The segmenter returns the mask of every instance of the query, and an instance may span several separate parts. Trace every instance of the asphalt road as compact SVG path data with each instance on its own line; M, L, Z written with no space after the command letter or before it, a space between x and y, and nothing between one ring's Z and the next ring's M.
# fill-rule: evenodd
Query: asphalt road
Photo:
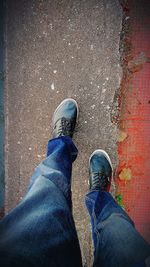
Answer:
M90 266L92 257L92 246L89 219L84 204L84 196L88 189L88 158L93 151L98 148L105 149L110 155L115 167L117 160L116 142L117 138L117 126L112 120L112 114L116 109L116 94L120 85L121 73L119 49L120 35L122 24L122 12L118 0L88 0L84 1L63 0L50 1L30 0L7 1L6 58L6 79L5 83L6 93L5 103L6 107L5 119L6 123L5 155L6 185L6 196L5 207L7 212L19 202L26 191L29 179L35 167L45 156L46 141L51 137L51 118L56 107L64 98L71 97L77 100L80 110L79 120L74 140L79 150L79 156L74 164L72 182L74 215L82 250L84 263Z
M5 55L4 50L4 1L0 0L0 218L3 214L4 208L3 210L4 204L4 195L5 195L4 191L5 187L4 182L4 75L4 59Z

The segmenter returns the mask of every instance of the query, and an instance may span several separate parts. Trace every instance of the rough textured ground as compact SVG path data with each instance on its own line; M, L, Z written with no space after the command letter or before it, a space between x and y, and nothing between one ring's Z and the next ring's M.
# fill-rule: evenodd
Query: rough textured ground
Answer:
M116 125L111 122L111 114L115 107L114 99L120 83L121 74L119 48L120 35L122 19L121 8L117 0L94 0L78 1L69 0L43 1L37 0L7 1L6 64L7 71L6 80L6 201L5 205L7 212L20 201L26 190L29 179L35 167L45 156L45 149L47 141L51 136L51 127L50 123L53 112L57 105L66 97L72 97L77 100L80 110L80 116L74 140L79 150L79 155L74 165L73 174L73 192L74 214L75 219L83 254L83 261L90 266L91 256L91 239L89 221L84 204L84 195L88 188L88 158L95 148L103 148L109 153L115 166L116 160L116 144L117 132Z
M0 3L0 218L3 214L4 198L4 157L4 8L3 1L1 0Z

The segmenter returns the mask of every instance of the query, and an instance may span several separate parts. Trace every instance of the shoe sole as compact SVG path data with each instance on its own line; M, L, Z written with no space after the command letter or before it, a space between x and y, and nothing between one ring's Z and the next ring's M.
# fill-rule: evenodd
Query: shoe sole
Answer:
M90 165L90 161L92 157L96 152L100 152L103 153L103 154L108 161L111 167L112 171L112 179L113 177L113 168L111 160L109 156L106 151L105 151L101 149L98 149L94 151L91 155L89 159L89 167Z
M54 121L54 117L59 108L66 102L69 101L75 102L73 103L76 105L77 109L77 116L76 121L77 123L79 112L79 108L77 103L76 100L75 100L71 98L66 98L68 99L63 100L58 106L54 112L52 120L52 125Z

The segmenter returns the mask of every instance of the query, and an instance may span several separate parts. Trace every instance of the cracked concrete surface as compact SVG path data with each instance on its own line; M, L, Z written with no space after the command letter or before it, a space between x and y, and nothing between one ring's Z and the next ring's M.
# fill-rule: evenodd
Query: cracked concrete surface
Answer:
M53 112L57 106L64 98L71 97L78 101L80 114L74 140L79 150L79 156L74 164L72 181L74 216L82 250L84 264L91 266L92 245L89 220L84 204L84 196L88 189L88 159L93 150L100 148L105 149L110 155L115 167L117 158L116 144L117 136L117 126L111 122L111 111L114 107L114 96L120 85L121 73L119 47L122 18L121 8L117 0L88 0L78 1L69 0L44 1L40 0L20 1L7 1L7 11L6 52L6 125L6 197L5 206L7 211L14 207L21 199L26 191L29 178L37 164L45 157L45 150L47 141L51 136L51 120Z

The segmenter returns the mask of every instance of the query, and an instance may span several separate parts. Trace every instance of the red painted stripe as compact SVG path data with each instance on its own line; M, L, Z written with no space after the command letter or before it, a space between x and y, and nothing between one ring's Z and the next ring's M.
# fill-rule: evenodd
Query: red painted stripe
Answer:
M126 63L126 74L122 85L121 108L121 116L120 129L128 135L123 141L118 143L119 165L117 173L117 178L118 192L123 196L123 200L126 210L134 221L137 228L146 240L150 242L150 58L150 1L131 0L124 10L130 21L130 25L126 40L130 39L129 43L130 47L130 55L127 57L127 51L123 61ZM121 181L119 176L124 168L124 175L128 169L127 177L121 177ZM131 178L130 175L130 170L131 172Z

